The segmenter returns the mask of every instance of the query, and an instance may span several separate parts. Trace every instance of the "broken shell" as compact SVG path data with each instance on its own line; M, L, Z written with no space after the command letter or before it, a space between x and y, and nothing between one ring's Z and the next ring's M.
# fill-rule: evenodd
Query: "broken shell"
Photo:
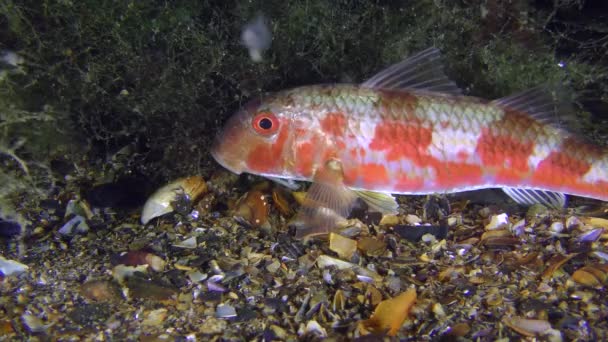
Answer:
M451 266L439 272L438 276L438 280L442 282L447 282L455 279L463 275L464 275L465 271L466 271L464 267L460 266L459 267L455 267Z
M166 308L161 308L159 309L153 310L149 312L146 314L146 318L143 320L142 325L150 327L157 326L163 323L167 317L168 311Z
M175 247L187 249L193 249L197 247L197 241L196 236L193 236L189 238L178 243L173 245Z
M368 298L370 304L374 306L378 305L382 300L382 295L380 291L375 287L371 285L367 285L365 296L367 298Z
M152 219L174 211L173 203L179 200L180 195L185 196L188 200L193 201L197 199L201 195L207 191L207 186L203 178L199 176L190 176L192 177L181 178L162 187L149 197L144 206L141 216L141 223L146 224Z
M221 304L216 308L216 312L215 314L216 318L232 318L237 316L236 310L233 306L226 304Z
M575 271L572 275L573 280L580 284L591 287L595 288L599 288L608 283L608 265L604 264L597 264L585 266Z
M115 266L112 270L112 276L118 283L123 284L126 279L133 276L136 272L145 273L147 272L148 265L131 266L119 265Z
M216 203L216 197L215 193L210 192L203 196L196 206L196 207L200 213L210 213L213 209Z
M208 275L200 272L197 270L193 270L195 271L192 271L187 274L189 278L193 283L197 283L205 280L206 278L207 280Z
M356 241L335 233L330 233L329 240L329 247L333 252L337 253L339 257L346 260L350 260L353 255L357 249L357 243Z
M578 241L585 242L592 242L596 241L601 237L603 232L604 232L604 228L597 228L586 232L582 234L577 237Z
M303 337L307 337L314 341L314 336L318 339L322 339L327 337L328 336L327 332L319 323L314 320L310 320L312 321L308 321L304 329L303 330L299 330L298 332L305 341L307 339Z
M65 212L64 217L65 218L69 217L71 214L84 217L89 220L93 217L93 213L90 208L90 205L84 200L79 200L73 199L68 202Z
M564 225L563 223L559 221L554 221L549 228L549 230L553 233L561 233L564 229Z
M359 240L357 244L357 248L362 251L365 255L372 256L381 256L386 250L387 246L385 242L371 237L364 237Z
M496 238L512 237L512 232L506 229L497 229L495 230L490 230L483 233L481 237L481 241L484 242L489 239Z
M361 266L348 262L326 255L319 255L316 260L317 266L322 269L324 268L333 266L334 267L341 270L348 269L352 269L356 274L371 278L375 281L380 281L383 279L379 274Z
M306 195L307 193L303 191L298 191L296 192L292 192L292 196L293 196L295 200L299 205L303 205L305 202Z
M454 325L451 329L449 333L452 336L462 337L468 334L471 330L471 328L469 324L465 322L461 323L458 323Z
M265 196L260 190L254 190L248 192L238 200L234 214L234 216L242 218L252 226L258 227L267 222L269 206Z
M525 336L532 337L542 334L553 328L551 326L551 325L548 321L544 320L534 319L530 319L519 317L512 317L508 318L503 318L502 322L509 327L515 331Z
M332 310L335 312L343 311L346 305L346 301L344 293L342 290L339 289L335 292L334 297L332 303Z
M548 265L547 267L542 274L541 277L543 280L547 280L552 278L554 273L562 266L568 261L577 255L578 255L578 253L574 253L566 256L561 255L557 255L552 258L548 261Z
M0 273L5 276L9 276L15 274L15 275L27 271L29 267L16 261L8 259L3 258L5 257L0 256Z
M502 213L502 214L492 216L490 222L485 226L485 230L496 230L508 227L509 223L508 217L506 213Z
M383 215L382 218L379 223L380 226L393 226L399 224L400 221L398 216L393 214L385 214L387 215Z
M105 280L95 280L84 283L80 288L80 293L85 297L90 300L102 302L114 302L120 300L122 297L121 293L120 288L117 284L111 281Z
M23 323L29 332L34 333L41 333L47 330L52 324L44 324L43 320L34 315L30 314L23 314L21 317Z
M288 217L292 215L292 211L290 207L289 201L287 198L288 195L283 191L282 190L275 187L272 191L272 196L273 202L278 211L284 216Z
M140 250L138 251L131 251L123 253L116 258L116 264L121 264L129 266L149 265L152 270L159 272L163 270L166 264L164 260L160 257L149 252Z
M411 288L396 297L383 301L379 303L371 317L367 320L360 322L359 329L362 334L366 334L370 332L375 333L382 333L388 330L387 335L391 336L395 336L409 314L410 311L416 300L416 293L415 289Z
M421 223L422 222L421 218L417 216L412 214L408 214L405 219L406 223L410 225L416 225Z
M585 224L591 226L598 228L604 228L608 229L608 219L606 219L595 217L579 217L580 221Z

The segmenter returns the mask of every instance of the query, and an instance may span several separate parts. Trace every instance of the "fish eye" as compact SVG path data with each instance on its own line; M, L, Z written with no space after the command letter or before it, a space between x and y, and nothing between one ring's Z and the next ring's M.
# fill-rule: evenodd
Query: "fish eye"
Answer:
M254 116L252 121L253 127L258 134L267 135L273 134L279 129L279 123L277 117L273 113L269 112L261 112Z

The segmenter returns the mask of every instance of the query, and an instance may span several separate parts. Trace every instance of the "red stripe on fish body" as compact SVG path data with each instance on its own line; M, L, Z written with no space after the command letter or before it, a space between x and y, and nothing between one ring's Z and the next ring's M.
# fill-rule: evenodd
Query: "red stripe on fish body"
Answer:
M608 198L608 188L603 180L605 161L595 168L588 184L584 180L585 174L591 170L591 162L604 157L603 151L593 146L579 143L570 144L572 138L567 133L538 121L524 113L499 106L477 98L411 91L377 90L351 85L302 87L286 92L290 102L296 104L292 110L307 118L308 132L294 139L299 146L307 146L314 140L314 148L298 149L296 164L300 165L298 178L309 178L314 170L303 171L302 164L316 168L328 158L339 159L343 164L346 185L363 189L396 193L423 193L460 191L478 188L507 186L534 187L600 198ZM303 155L312 150L315 156ZM307 162L298 163L299 158Z
M423 91L374 89L356 85L305 86L277 93L261 103L247 106L229 120L213 153L217 160L230 170L291 179L312 180L316 170L332 158L342 163L345 184L350 187L383 192L410 194L442 193L493 187L513 187L536 188L608 200L608 159L604 150L581 142L571 135L502 102L490 102L476 98ZM264 135L252 129L252 122L261 113L270 113L272 123L280 124L275 134ZM259 130L263 128L257 121L254 126Z

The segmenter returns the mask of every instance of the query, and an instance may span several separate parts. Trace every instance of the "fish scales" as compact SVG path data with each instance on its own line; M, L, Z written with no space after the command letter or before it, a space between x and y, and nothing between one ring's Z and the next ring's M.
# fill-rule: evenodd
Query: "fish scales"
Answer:
M295 132L293 154L290 161L296 170L284 170L280 177L287 172L295 179L310 180L315 170L328 158L337 158L342 162L345 173L345 184L354 188L405 194L422 194L460 191L491 187L549 187L553 190L604 198L608 192L605 181L603 167L605 160L604 153L594 146L583 144L569 134L533 119L525 113L501 108L491 102L472 97L365 88L357 85L305 86L279 93L270 100L269 107L289 106L292 117L285 117L287 130L290 124L307 128ZM585 178L595 159L602 157L592 173Z
M608 154L605 148L593 145L548 122L554 105L540 90L531 90L493 101L460 95L455 86L436 72L431 73L432 82L408 76L422 74L425 64L411 66L407 60L360 85L342 84L305 86L272 94L262 101L249 104L229 119L212 149L213 156L220 164L236 173L247 172L271 177L315 182L309 191L310 203L324 203L327 208L337 213L347 213L351 204L341 204L342 199L354 198L343 193L342 187L387 193L408 194L446 193L486 188L500 188L521 204L529 203L543 193L563 204L559 192L608 201ZM417 55L416 64L425 53L432 59L435 53L432 49ZM419 84L402 84L400 78L416 80ZM334 222L321 218L309 222ZM525 189L516 193L507 189ZM334 196L330 193L338 191L341 195ZM432 84L428 88L420 84Z
M503 114L502 110L494 108L475 100L464 103L466 98L458 99L446 96L416 95L410 93L365 89L355 86L334 86L329 87L309 87L303 91L301 96L317 99L309 106L298 98L292 98L294 103L304 103L299 107L293 107L296 113L317 113L315 122L311 122L309 127L318 127L318 137L311 139L326 142L315 149L319 154L334 154L343 162L347 175L345 180L348 185L359 188L406 193L425 193L437 191L453 191L453 187L445 187L446 180L436 179L439 168L444 169L449 165L455 176L462 170L479 172L483 166L479 157L475 152L483 128L501 119ZM479 183L471 173L468 183ZM398 187L394 180L400 180L406 186ZM416 182L418 188L411 188L412 182ZM335 148L346 145L345 151ZM310 141L311 137L305 137L304 143ZM496 135L503 135L499 127ZM488 149L481 149L489 154Z

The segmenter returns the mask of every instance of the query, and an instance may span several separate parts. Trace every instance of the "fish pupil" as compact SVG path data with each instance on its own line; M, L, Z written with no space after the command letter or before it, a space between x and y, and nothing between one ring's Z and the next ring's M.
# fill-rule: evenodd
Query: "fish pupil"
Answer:
M272 128L272 120L271 120L268 118L262 118L259 122L259 127L265 130Z

